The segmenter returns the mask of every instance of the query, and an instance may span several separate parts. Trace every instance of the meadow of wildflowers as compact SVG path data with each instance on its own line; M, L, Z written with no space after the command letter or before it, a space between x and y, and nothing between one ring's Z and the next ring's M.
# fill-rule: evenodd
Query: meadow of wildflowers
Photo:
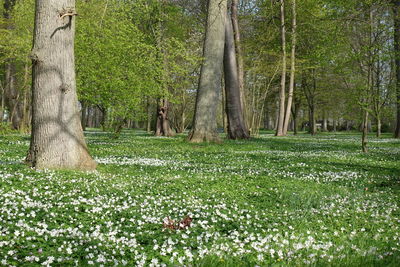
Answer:
M371 139L369 154L360 153L359 136L348 134L327 134L311 138L305 135L277 138L265 133L249 141L226 141L222 144L189 144L183 136L168 138L153 137L142 132L125 131L118 140L106 134L89 130L86 134L91 153L99 164L97 171L88 173L67 171L33 170L22 163L29 144L28 136L11 134L0 137L0 266L259 266L400 266L400 142L389 138ZM190 224L178 225L184 218L191 218ZM178 226L165 227L172 222Z

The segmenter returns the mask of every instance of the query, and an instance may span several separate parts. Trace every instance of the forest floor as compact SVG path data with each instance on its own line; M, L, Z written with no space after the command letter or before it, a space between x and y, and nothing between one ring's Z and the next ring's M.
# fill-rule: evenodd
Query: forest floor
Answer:
M37 171L27 167L22 163L29 145L29 136L12 134L0 136L0 265L29 266L38 264L56 266L74 265L181 266L301 266L305 265L328 266L398 266L400 259L400 141L392 139L387 135L380 139L370 138L368 155L360 152L360 136L356 134L320 134L313 138L304 134L278 138L267 132L249 141L225 141L221 144L192 144L185 141L185 136L170 138L154 137L139 131L124 131L119 139L112 139L110 134L92 130L85 133L91 153L99 164L97 171L88 173L65 171Z

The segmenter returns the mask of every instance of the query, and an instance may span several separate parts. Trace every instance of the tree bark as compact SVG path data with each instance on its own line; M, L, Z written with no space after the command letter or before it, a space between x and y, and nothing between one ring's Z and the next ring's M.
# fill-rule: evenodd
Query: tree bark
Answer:
M81 120L82 130L86 130L87 113L87 106L85 102L83 100L81 103Z
M288 97L285 116L284 115L283 135L287 135L288 127L290 119L293 98L295 79L295 75L296 67L295 69L296 51L296 37L297 32L296 31L297 26L296 15L297 17L296 8L296 0L292 0L292 38L291 59L291 64L290 79Z
M382 125L380 116L379 116L376 118L377 122L377 128L376 137L379 138L381 137L381 131L382 131L381 129Z
M201 69L199 87L197 92L195 112L192 131L189 135L190 142L207 142L220 141L217 129L217 116L218 102L221 86L222 66L224 50L225 30L224 26L227 9L227 0L210 0L209 3L207 25L203 53L204 60Z
M284 0L280 0L281 6L280 10L281 24L281 35L282 57L282 65L281 86L279 98L279 108L278 125L277 130L275 135L278 136L282 136L284 135L283 130L284 119L285 113L285 104L286 96L285 98L286 76L286 69L287 65L286 60L286 39L285 16L285 2Z
M369 114L367 110L364 110L363 124L362 131L362 151L365 153L369 152L368 151L367 144L368 126L368 120Z
M165 136L170 137L175 135L175 134L170 125L169 119L168 118L168 114L169 106L168 101L164 100L163 100L161 104L158 105L157 115L156 128L155 135L158 136Z
M89 154L82 130L77 102L74 55L75 15L75 0L36 0L36 10L33 47L31 56L33 65L32 82L32 130L30 147L26 161L35 168L90 170L96 169L96 164Z
M250 138L248 129L245 125L242 108L237 67L235 48L234 40L232 23L228 15L225 25L225 39L224 62L225 91L226 103L226 111L228 122L227 128L228 132L228 139L246 139Z
M394 19L394 47L395 57L396 79L396 116L397 114L396 123L396 127L394 135L395 138L400 138L400 0L392 0L393 5Z
M231 7L231 15L233 31L235 48L237 59L237 66L238 80L240 92L241 107L243 114L244 119L246 118L247 118L246 113L246 96L244 84L244 64L242 48L241 43L241 38L239 26L238 13L238 0L232 0ZM248 123L244 120L245 127L248 128Z

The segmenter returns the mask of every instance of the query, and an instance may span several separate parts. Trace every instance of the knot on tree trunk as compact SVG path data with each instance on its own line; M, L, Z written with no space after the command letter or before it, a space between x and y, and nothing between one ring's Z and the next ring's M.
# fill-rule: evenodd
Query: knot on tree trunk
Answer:
M63 8L63 9L59 11L59 16L60 20L62 20L66 17L68 17L73 18L71 17L76 16L78 15L75 10L75 8L71 7L67 7L69 8Z

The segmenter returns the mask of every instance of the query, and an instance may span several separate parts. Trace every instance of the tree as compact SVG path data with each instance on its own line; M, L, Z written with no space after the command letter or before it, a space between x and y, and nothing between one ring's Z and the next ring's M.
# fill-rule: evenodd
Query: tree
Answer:
M217 129L217 110L220 91L225 38L225 20L227 9L227 0L210 0L209 2L206 32L203 53L204 60L201 69L200 80L196 100L195 113L193 123L193 128L189 136L190 142L219 141Z
M83 134L77 102L74 55L75 19L76 13L74 0L36 0L36 10L34 36L32 54L33 73L32 78L32 130L30 147L26 161L32 166L38 168L70 169L89 170L95 169L96 164L89 154Z
M286 70L287 66L286 59L286 38L285 15L285 0L280 0L281 8L280 7L281 29L281 35L282 57L282 64L281 85L279 97L279 108L278 123L276 132L276 136L282 136L284 135L283 130L285 111L285 99L286 77Z
M17 87L17 68L15 58L11 57L5 62L5 84L3 94L5 104L7 107L10 115L9 118L11 120L12 126L15 130L20 128L23 114L23 111L20 99L20 92ZM15 28L12 22L12 14L16 1L14 0L5 0L4 5L4 17L6 21L6 28L11 31Z
M289 88L288 97L285 115L284 118L283 131L282 129L283 135L287 135L288 127L291 113L293 97L295 81L295 67L296 45L296 29L297 25L296 16L296 0L292 0L292 38L291 59L291 66L290 77Z
M400 0L392 0L393 7L394 23L394 46L395 58L396 80L396 99L397 97L396 105L397 109L396 110L397 116L396 123L396 127L394 137L396 138L400 138Z
M228 132L228 139L248 139L250 136L247 128L245 124L242 107L241 101L240 84L238 74L235 46L234 36L232 22L230 18L229 14L227 14L227 18L225 24L225 39L224 62L223 60L224 68L225 87L226 101L226 110L228 122L227 128Z

